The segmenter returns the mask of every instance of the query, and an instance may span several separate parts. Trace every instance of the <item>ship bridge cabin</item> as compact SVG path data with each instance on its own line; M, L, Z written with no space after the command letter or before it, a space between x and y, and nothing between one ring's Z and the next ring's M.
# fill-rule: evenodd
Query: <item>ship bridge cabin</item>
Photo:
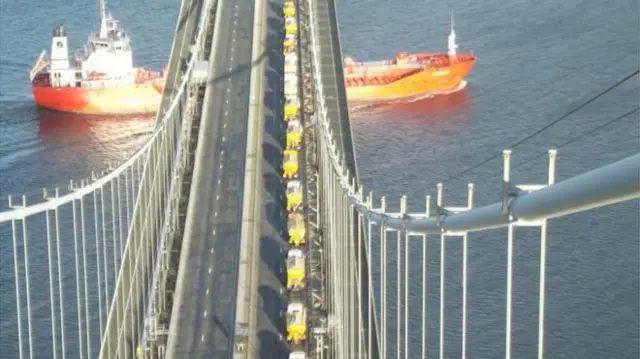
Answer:
M84 51L79 52L76 57L77 64L83 73L83 78L91 80L93 77L102 76L112 78L125 77L133 72L133 57L130 39L124 30L120 27L119 22L110 18L106 18L102 20L100 32L91 34L84 48Z
M33 74L33 82L42 86L65 87L96 87L133 85L137 80L138 72L133 66L133 59L130 39L120 26L118 22L109 16L102 19L100 31L91 34L83 49L78 50L74 59L69 59L68 43L66 29L62 26L55 27L52 34L51 54L47 71Z

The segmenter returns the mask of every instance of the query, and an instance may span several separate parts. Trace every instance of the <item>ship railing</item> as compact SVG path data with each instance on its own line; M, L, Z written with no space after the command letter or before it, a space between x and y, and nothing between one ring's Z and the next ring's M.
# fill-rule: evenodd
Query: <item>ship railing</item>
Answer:
M45 57L46 57L46 50L42 50L42 51L38 59L30 71L30 82L32 82L38 72L39 72L43 69L48 65L48 62Z
M419 68L436 68L450 65L449 58L446 56L434 56L429 58L431 59L424 58L420 60L414 59L408 59L401 63L398 63L393 60L364 62L351 62L349 65L346 61L344 66L348 68L351 67L355 71L364 71L368 70L371 71L371 68L375 68L375 72L381 71L381 72L398 69ZM475 56L466 54L457 54L456 59L458 62L471 60Z
M386 72L389 71L407 69L411 69L432 67L427 64L423 63L413 62L409 62L401 64L390 64L384 61L378 61L376 62L361 62L350 64L349 65L345 64L345 68L351 68L354 70L351 73L355 72L374 73Z
M351 62L352 66L357 67L363 67L378 66L382 67L387 66L393 66L389 59L385 61L380 61L360 62ZM347 65L345 62L345 66Z

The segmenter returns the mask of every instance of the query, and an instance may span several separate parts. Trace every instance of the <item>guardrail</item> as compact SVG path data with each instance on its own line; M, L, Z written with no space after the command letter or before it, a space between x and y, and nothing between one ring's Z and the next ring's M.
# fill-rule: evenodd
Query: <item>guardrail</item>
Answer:
M253 38L251 62L253 65L250 77L251 84L248 117L247 150L245 158L245 171L240 246L236 299L233 321L234 325L231 336L233 343L233 359L253 358L257 349L254 344L257 336L256 330L258 281L259 273L260 229L262 206L262 173L264 113L264 85L263 80L265 76L267 25L267 0L255 0Z
M123 258L114 296L115 300L111 307L101 350L100 357L108 357L133 355L135 345L137 351L141 350L136 344L143 339L145 329L144 318L137 313L151 303L154 294L152 291L159 252L164 246L167 236L166 220L167 206L171 201L172 189L176 188L175 177L167 176L178 170L180 139L184 119L189 115L190 101L191 97L190 88L193 78L193 70L199 60L198 52L202 50L207 19L209 11L201 11L195 26L196 33L192 41L195 46L189 47L187 68L182 76L182 81L167 111L163 117L163 124L154 131L154 135L149 143L149 154L143 173L140 198L135 207ZM203 4L205 10L211 5L211 1L207 0ZM137 318L135 322L125 318ZM182 51L174 46L173 51ZM176 41L185 41L176 37ZM180 60L177 65L183 66Z

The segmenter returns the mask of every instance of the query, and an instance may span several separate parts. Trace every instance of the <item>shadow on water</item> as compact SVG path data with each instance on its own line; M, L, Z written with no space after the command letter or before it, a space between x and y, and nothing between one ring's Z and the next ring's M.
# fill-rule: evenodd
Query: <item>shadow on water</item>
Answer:
M265 312L269 318L273 326L277 328L284 328L285 324L285 320L282 314L286 309L286 304L283 297L279 293L276 289L266 285L261 285L258 290L263 302L263 307Z
M284 243L280 240L271 236L262 236L260 246L261 258L273 272L283 286L285 283L285 272L286 270L284 264L285 256L284 252L286 249Z
M286 358L289 353L289 350L283 341L281 341L278 335L270 331L265 330L261 330L258 334L259 339L260 343L259 352L259 358Z
M155 114L130 116L96 115L87 115L57 112L44 109L38 109L39 129L39 135L43 142L67 146L71 143L78 142L87 142L88 144L104 142L120 136L133 137L147 137L155 120Z

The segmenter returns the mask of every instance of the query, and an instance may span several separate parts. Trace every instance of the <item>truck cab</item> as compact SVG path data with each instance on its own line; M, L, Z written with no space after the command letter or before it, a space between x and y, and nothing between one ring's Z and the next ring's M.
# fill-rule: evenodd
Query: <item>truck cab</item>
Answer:
M286 96L285 94L285 98L284 113L285 121L289 121L297 118L298 112L299 114L300 104L299 100L296 95L290 96Z
M301 249L295 248L288 251L286 263L287 269L287 289L292 290L299 290L304 288L305 286L306 269L305 264L305 254Z
M302 204L303 200L303 196L301 184L298 180L292 180L287 183L286 195L287 203L286 205L288 213L294 211Z
M289 237L289 243L294 246L300 246L306 244L306 237L305 239L306 230L304 218L301 213L291 213L288 217L287 222L287 226Z
M299 120L292 120L288 122L286 134L286 148L291 149L300 150L301 146L302 138L302 127Z
M301 303L297 302L293 302L288 305L286 314L287 336L287 340L293 344L298 344L305 340L306 340L306 310L305 306Z
M283 172L283 178L288 180L293 179L297 179L298 177L299 166L298 161L298 151L294 150L285 150L283 154L283 162L282 166Z

